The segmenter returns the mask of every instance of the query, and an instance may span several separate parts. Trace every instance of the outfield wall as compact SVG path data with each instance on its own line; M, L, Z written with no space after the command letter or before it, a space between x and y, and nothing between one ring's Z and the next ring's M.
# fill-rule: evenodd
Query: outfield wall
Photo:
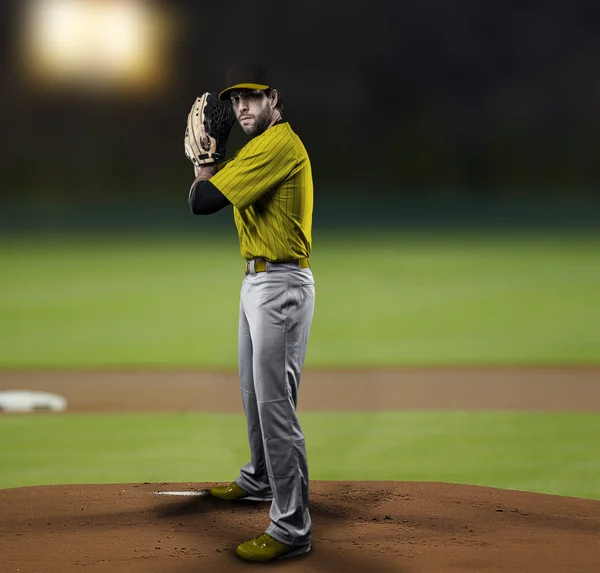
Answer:
M550 197L543 200L529 195L517 196L513 194L468 196L453 192L417 194L413 192L364 189L323 191L317 190L315 196L314 229L352 230L356 228L382 228L400 230L409 228L466 229L543 229L600 230L600 199L589 197ZM5 203L0 211L0 231L9 233L26 232L130 231L193 231L199 228L233 228L232 216L228 209L208 217L194 217L189 211L187 204L187 188L174 189L170 196L152 195L145 199L126 195L103 198L102 194L69 199L54 197L36 201L14 200Z

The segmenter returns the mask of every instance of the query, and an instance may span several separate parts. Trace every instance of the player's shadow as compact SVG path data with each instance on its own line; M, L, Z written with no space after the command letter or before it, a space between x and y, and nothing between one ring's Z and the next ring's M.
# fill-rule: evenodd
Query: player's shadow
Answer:
M264 564L247 563L236 556L234 548L237 540L249 539L261 533L256 527L268 525L270 502L237 501L233 502L224 501L210 496L199 496L182 499L167 499L155 506L156 518L177 521L179 535L195 539L210 547L221 548L223 569L227 568L231 572L251 567L264 567ZM325 501L315 500L311 505L310 510L313 517L313 546L310 553L290 559L284 559L269 563L269 569L326 573L341 570L351 573L370 573L374 571L372 557L367 550L362 557L356 550L350 556L344 554L342 542L348 543L341 532L343 525L353 520L338 507ZM409 568L392 562L383 565L378 559L376 571L383 573L409 573ZM184 573L198 570L186 563L171 570Z

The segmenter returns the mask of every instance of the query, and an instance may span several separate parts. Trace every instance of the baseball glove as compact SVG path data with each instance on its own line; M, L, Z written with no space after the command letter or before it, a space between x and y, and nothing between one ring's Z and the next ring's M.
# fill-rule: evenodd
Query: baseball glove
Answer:
M235 121L235 117L230 102L219 100L217 94L206 92L195 101L188 116L184 142L185 155L196 167L208 164L217 164L225 159L227 138Z

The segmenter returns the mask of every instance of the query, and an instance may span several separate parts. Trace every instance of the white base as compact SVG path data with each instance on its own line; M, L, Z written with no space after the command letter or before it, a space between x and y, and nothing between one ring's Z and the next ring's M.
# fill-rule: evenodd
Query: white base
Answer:
M182 496L204 496L209 495L209 491L164 491L160 492L156 491L158 492L153 492L154 494L159 495Z
M56 394L38 391L12 390L0 392L0 410L8 413L17 412L30 412L39 410L60 411L66 410L67 406L67 402L65 398Z

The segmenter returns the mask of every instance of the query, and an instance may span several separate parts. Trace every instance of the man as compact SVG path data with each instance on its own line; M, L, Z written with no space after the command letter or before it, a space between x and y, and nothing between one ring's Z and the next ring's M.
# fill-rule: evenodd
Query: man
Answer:
M264 64L246 60L235 65L227 72L227 87L219 95L220 100L230 99L236 119L250 140L232 159L221 164L195 167L196 178L190 190L189 205L194 214L211 214L232 203L246 274L242 284L238 340L240 387L247 421L251 460L241 468L240 476L231 484L212 488L209 494L225 500L271 500L270 524L265 533L237 546L237 555L249 561L265 561L307 553L311 547L311 520L308 507L309 481L304 437L296 412L298 390L313 315L315 292L314 279L308 263L312 240L313 185L310 160L302 142L283 118L280 95L270 80L270 68Z

